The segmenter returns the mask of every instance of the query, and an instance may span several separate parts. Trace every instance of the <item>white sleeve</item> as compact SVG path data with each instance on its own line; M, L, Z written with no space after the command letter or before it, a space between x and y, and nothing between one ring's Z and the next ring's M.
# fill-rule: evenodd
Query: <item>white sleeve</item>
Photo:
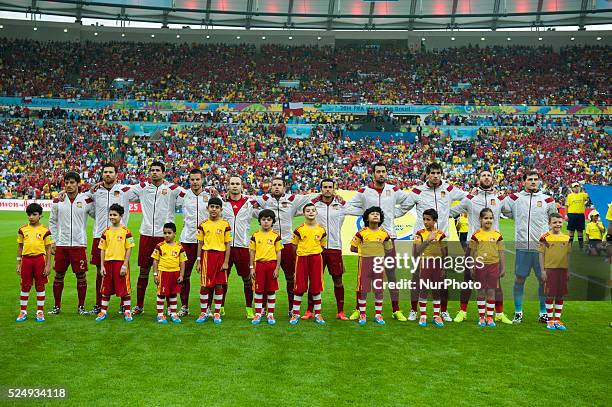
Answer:
M53 241L56 242L58 238L57 234L58 232L58 207L59 203L53 203L52 207L51 208L51 214L49 220L49 228Z
M130 189L128 193L128 200L131 202L140 202L140 195L143 189L140 183L132 185L129 185Z
M411 191L412 192L408 193L406 198L400 206L395 211L395 215L396 217L400 217L404 215L412 209L416 204L418 200L418 195Z
M467 211L468 202L469 200L468 199L464 197L460 202L459 204L455 206L450 208L449 215L450 217L454 218L458 216L462 213Z
M358 191L350 200L345 207L346 214L351 215L357 216L361 216L365 211L364 206L364 194Z

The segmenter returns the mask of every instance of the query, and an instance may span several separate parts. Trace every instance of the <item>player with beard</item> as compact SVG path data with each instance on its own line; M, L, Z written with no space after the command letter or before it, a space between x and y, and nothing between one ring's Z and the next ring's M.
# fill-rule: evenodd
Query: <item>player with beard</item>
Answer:
M281 267L285 275L288 300L289 312L290 317L293 306L294 278L296 258L295 248L292 243L293 233L293 218L301 214L302 209L313 196L307 195L290 194L285 192L285 183L283 178L277 177L272 180L271 193L256 197L255 200L261 209L269 209L275 212L276 220L272 229L280 235L283 247L281 254Z
M408 197L401 206L400 210L396 215L402 216L414 207L416 210L416 220L414 228L415 231L424 229L423 216L424 211L428 209L434 209L438 215L437 224L437 229L441 230L447 237L449 233L449 214L451 205L453 201L459 201L469 194L460 189L449 184L442 179L443 171L441 164L437 162L431 162L426 167L425 171L427 179L426 183L413 188ZM444 321L448 322L452 321L447 309L448 299L448 290L444 289L441 293L441 317ZM415 321L417 317L418 293L416 290L411 290L411 310L408 320ZM417 284L419 280L418 272L414 272L411 280Z
M249 248L251 219L257 219L259 212L259 206L255 199L249 198L243 194L243 186L241 178L237 176L233 176L228 179L226 200L223 205L222 216L230 225L232 232L232 239L230 243L230 252L228 274L228 279L233 265L235 266L237 274L242 278L245 301L246 318L251 320L254 318L253 305L253 281L251 277ZM228 284L225 284L224 290L221 315L224 315L224 307Z
M398 205L404 205L409 195L398 187L387 183L387 171L386 164L382 162L378 162L371 165L373 182L364 188L359 189L347 205L347 214L358 216L362 216L367 209L371 207L378 207L382 208L384 215L384 221L381 226L389 235L393 243L393 249L385 255L392 257L396 257L395 240L397 236L395 229L395 219L401 216L396 216L398 209ZM395 289L390 289L392 308L392 317L403 322L407 320L400 308L399 299L399 290ZM397 282L395 266L385 268L385 272L388 282ZM358 320L360 315L358 302L360 294L358 293L356 297L356 309L351 313L350 320Z
M458 205L451 207L449 213L451 217L456 217L463 213L467 213L468 217L468 228L467 241L469 241L474 233L481 227L480 222L480 215L482 210L486 208L491 209L493 216L492 230L499 230L499 220L502 210L505 197L496 190L493 176L490 170L484 169L479 172L479 178L478 187L460 201ZM513 323L503 312L503 292L500 285L495 291L495 320L507 324ZM460 308L454 320L456 322L463 322L467 317L467 309L472 290L467 288L461 290L460 295ZM464 273L464 282L472 281L474 277L468 268Z

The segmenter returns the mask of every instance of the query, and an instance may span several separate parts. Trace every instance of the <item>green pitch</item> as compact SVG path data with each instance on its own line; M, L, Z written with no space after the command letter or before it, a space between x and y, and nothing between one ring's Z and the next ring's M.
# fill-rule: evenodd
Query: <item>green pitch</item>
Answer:
M76 314L76 291L74 275L67 273L62 315L48 317L44 324L34 322L35 297L31 293L28 320L20 324L14 322L18 312L19 279L15 272L16 230L28 220L23 213L1 212L0 217L1 274L0 287L0 353L3 362L0 371L1 401L5 403L6 387L65 387L69 393L67 405L220 405L235 406L257 403L261 405L398 405L547 405L560 403L570 405L611 405L609 364L612 357L609 325L612 315L610 302L568 301L564 311L568 332L548 332L536 319L538 310L536 301L525 302L525 322L519 326L500 326L483 330L475 325L475 303L470 303L469 322L459 324L449 323L445 328L420 328L414 323L399 323L391 319L390 305L385 303L386 326L336 321L332 279L326 274L323 313L329 323L323 327L306 320L294 327L287 324L284 278L278 293L277 326L252 326L244 317L242 281L232 272L225 317L220 327L209 323L196 325L192 316L185 318L182 325L157 325L154 321L154 285L151 277L144 314L128 324L113 312L118 308L118 298L111 299L109 319L101 323ZM354 306L356 258L346 256L346 312ZM512 283L513 255L508 255L508 274L504 280L507 313L512 314ZM90 268L87 307L91 308L95 298L95 277ZM198 285L196 277L192 282L191 309L197 311ZM132 256L133 304L137 277L136 253ZM535 298L536 281L529 277L526 298ZM130 229L137 233L140 218L131 216ZM47 309L53 302L51 282L47 287ZM511 235L512 225L508 222L503 224L503 235ZM454 316L459 304L453 300L448 309ZM402 308L409 311L409 301L404 293Z

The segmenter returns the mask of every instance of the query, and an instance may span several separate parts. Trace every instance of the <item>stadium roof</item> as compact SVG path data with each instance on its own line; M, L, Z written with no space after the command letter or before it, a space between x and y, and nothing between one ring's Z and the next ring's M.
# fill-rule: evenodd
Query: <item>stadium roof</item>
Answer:
M252 28L350 30L394 30L495 29L527 27L585 26L590 25L610 24L612 20L612 9L608 0L349 0L93 0L18 1L12 0L0 0L0 10L16 12L72 17L78 22L85 18L160 23L163 27L169 24L190 25L201 25L213 28L219 27Z

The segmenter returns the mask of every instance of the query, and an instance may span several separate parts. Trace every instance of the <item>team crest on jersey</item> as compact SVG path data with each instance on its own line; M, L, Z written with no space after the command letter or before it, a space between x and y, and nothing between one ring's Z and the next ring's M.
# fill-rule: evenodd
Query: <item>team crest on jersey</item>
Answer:
M495 206L496 205L496 201L495 199L491 199L490 204L491 206Z
M123 241L123 236L118 236L117 239L119 241Z
M273 245L273 241L270 239L268 239L267 242L267 244L271 245L272 243Z
M281 206L284 208L287 208L288 206L288 202L282 202Z
M319 240L320 238L320 236L318 235L316 235L314 236L315 240Z
M36 235L37 240L38 239L42 239L42 234L38 233ZM27 239L27 236L26 237Z
M114 195L115 197L119 197L120 195L120 191L116 190L118 191L114 191Z
M163 188L161 192L162 195L166 195L168 193L168 189L167 188Z
M539 207L542 207L542 201L537 201L537 205L535 206Z
M496 240L496 238L492 237L490 239L491 242L495 242Z
M208 202L209 198L210 197L206 196L203 198L203 200L205 203Z
M218 235L222 233L222 229L216 229L216 234Z
M82 202L77 202L76 206L77 208L81 208L83 207Z
M177 257L178 256L178 252L173 250L171 253L173 257Z
M387 190L386 193L387 196L391 196L392 191L391 190Z
M446 196L446 192L445 191L441 191L440 194L441 198L444 198Z

